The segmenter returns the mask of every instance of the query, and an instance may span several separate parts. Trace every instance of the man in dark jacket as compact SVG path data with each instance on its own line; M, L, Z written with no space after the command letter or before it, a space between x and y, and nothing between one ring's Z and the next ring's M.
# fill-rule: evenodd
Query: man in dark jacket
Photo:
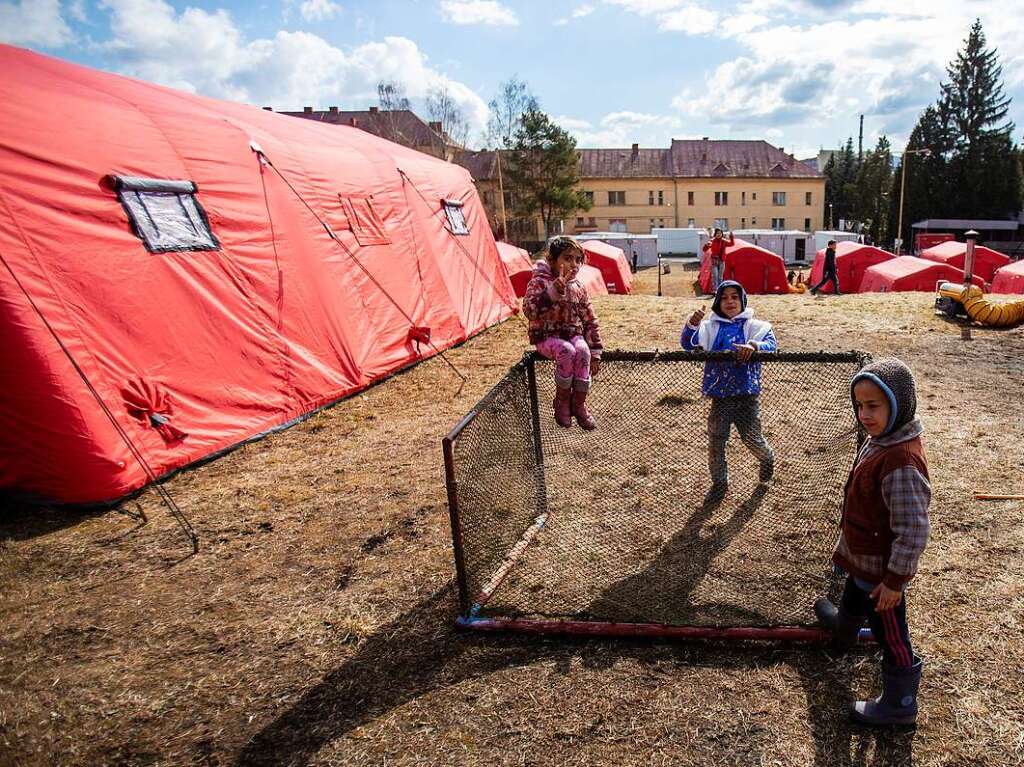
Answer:
M830 240L827 244L824 260L823 276L820 282L810 289L810 292L815 295L827 282L831 281L833 286L833 291L836 296L841 295L836 268L836 240Z

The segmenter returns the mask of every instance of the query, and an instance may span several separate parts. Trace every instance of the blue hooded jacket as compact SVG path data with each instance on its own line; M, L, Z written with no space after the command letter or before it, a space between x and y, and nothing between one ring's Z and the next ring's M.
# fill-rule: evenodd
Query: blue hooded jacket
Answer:
M754 319L752 309L747 308L747 295L741 284L731 280L720 283L713 302L711 314L702 321L699 327L684 325L681 336L681 347L688 351L703 349L710 352L734 351L734 344L742 344L753 341L760 352L775 352L779 348L771 323ZM761 394L761 362L729 362L707 362L704 371L702 391L705 396L718 398L734 396ZM727 286L739 290L742 312L730 320L720 313L722 293Z

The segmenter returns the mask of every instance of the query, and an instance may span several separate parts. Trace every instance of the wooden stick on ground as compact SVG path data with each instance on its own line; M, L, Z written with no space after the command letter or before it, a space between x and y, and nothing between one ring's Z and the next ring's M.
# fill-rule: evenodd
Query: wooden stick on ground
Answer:
M995 494L975 493L973 498L983 500L1024 500L1024 495L1020 494L1011 494L1007 495L1001 494Z

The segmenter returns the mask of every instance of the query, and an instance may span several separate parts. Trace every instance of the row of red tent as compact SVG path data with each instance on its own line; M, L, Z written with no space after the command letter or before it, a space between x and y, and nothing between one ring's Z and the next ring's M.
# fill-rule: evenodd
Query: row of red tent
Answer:
M577 278L586 286L590 295L617 294L629 294L632 290L632 274L624 252L619 248L597 240L582 241L586 262L580 270ZM522 297L533 274L534 264L526 250L504 242L498 242L498 248L516 295Z
M919 256L899 256L874 246L851 242L839 242L836 248L836 269L841 291L850 293L867 292L933 291L938 281L963 282L966 243L946 242L925 250ZM766 294L791 292L785 262L776 253L738 239L725 252L725 277L740 282L749 293ZM1010 257L983 246L976 246L973 282L987 291L1007 293L1024 293L1024 261L1012 263ZM823 276L825 253L824 249L817 252L809 277L809 285L817 285ZM700 285L705 292L710 292L711 282L710 266L706 256L700 270ZM833 290L830 282L822 291L830 294Z

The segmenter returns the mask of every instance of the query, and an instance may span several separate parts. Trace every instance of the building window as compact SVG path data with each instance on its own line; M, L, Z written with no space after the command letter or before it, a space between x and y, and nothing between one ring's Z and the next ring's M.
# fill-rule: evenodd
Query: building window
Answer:
M804 221L804 230L810 232L811 230L811 219L809 218L805 218Z
M805 204L808 206L812 205L812 192L806 192L805 195Z
M463 211L463 202L455 200L443 200L442 202L448 221L451 232L457 235L468 235L470 231L466 222Z
M596 227L596 218L594 217L589 217L588 220L588 224L586 224L590 227Z
M774 230L785 230L785 218L772 218L772 222L771 227Z
M714 227L719 228L724 230L728 230L729 226L729 220L726 218L715 218L714 221Z
M741 206L745 206L746 204L746 192L742 190L741 195Z
M687 223L688 228L694 228L696 227L696 223L694 218L688 218Z
M576 220L576 227L581 227L585 225L585 221L584 217L577 217Z
M757 219L756 217L752 217L751 221L751 225L752 227L756 227L757 223Z
M658 203L659 207L664 205L664 191L659 189L658 194Z
M594 191L584 191L583 194L588 203L593 207L594 201Z
M714 192L714 204L717 206L724 206L728 205L728 192Z
M512 195L511 191L505 191L503 194L504 199L504 203L506 207L512 207L513 205Z
M624 233L628 231L626 219L613 219L609 219L609 231Z
M689 191L687 194L688 202L688 206L695 206L695 192Z
M655 227L655 219L651 218L650 221L650 227L653 228Z
M660 228L664 228L665 226L664 219L659 218L658 221L658 227Z
M745 229L746 227L746 218L741 218L741 229Z
M655 194L653 190L649 192L649 205L652 206L655 204Z
M772 192L772 202L773 206L784 206L786 203L786 192Z
M758 193L754 192L752 194L752 201L756 201L757 199L757 194Z
M185 251L219 250L220 246L211 229L204 210L195 196L198 187L190 180L152 179L124 176L110 176L105 180L115 191L128 216L133 231L143 242L148 251L154 253Z
M609 206L623 206L626 204L625 199L625 191L608 191L608 202Z

